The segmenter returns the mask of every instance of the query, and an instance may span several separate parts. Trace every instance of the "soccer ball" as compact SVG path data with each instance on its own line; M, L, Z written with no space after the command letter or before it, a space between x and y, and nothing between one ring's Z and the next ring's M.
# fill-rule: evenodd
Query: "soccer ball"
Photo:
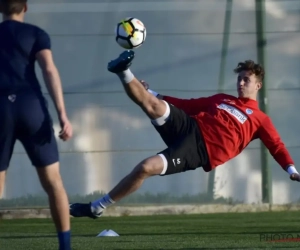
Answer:
M141 21L136 18L130 17L128 17L123 20L117 24L116 31L115 30L116 36L116 41L122 48L129 49L134 49L140 47L144 42L146 38L146 29L144 25Z

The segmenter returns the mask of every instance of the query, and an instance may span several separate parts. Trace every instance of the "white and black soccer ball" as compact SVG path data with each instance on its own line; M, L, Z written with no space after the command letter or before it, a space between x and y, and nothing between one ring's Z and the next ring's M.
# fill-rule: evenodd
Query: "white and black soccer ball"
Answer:
M129 49L134 49L140 47L144 42L146 38L146 29L144 25L139 19L131 17L128 17L118 23L115 32L116 37L116 41L122 48Z

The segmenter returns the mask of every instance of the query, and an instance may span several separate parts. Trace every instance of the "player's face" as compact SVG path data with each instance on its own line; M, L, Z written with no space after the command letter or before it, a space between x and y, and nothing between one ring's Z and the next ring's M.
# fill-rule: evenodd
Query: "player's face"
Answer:
M262 83L258 80L256 76L249 71L243 71L239 73L237 79L237 89L239 97L249 98L253 99L257 99L256 98L258 90L261 88Z

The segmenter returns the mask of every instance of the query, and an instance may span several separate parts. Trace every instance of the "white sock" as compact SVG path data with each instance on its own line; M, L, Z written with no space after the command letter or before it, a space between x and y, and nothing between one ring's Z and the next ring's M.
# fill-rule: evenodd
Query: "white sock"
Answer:
M127 84L131 82L134 78L134 76L132 72L131 73L130 69L128 69L119 73L117 73L118 76L123 84Z
M109 195L107 193L105 196L95 201L91 202L91 209L92 213L98 214L102 212L105 208L115 203L115 201L111 199Z

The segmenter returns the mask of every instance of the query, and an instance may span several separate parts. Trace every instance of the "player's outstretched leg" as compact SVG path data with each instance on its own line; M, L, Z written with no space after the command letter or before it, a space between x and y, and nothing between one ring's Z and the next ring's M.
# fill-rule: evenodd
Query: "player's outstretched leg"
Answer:
M108 65L108 71L116 74L120 79L128 96L138 105L139 105L149 118L153 120L164 116L167 111L168 107L164 101L160 100L148 92L144 87L139 80L136 79L132 73L129 68L130 67L135 56L135 52L131 50L127 50L120 54L119 57L111 61Z
M151 176L157 175L164 174L167 168L167 161L164 155L161 154L154 156L144 160L135 167L132 172L120 181L108 194L101 198L90 203L75 203L70 205L70 214L74 217L84 217L97 218L101 216L104 209L125 197L135 191L141 186L145 179Z

